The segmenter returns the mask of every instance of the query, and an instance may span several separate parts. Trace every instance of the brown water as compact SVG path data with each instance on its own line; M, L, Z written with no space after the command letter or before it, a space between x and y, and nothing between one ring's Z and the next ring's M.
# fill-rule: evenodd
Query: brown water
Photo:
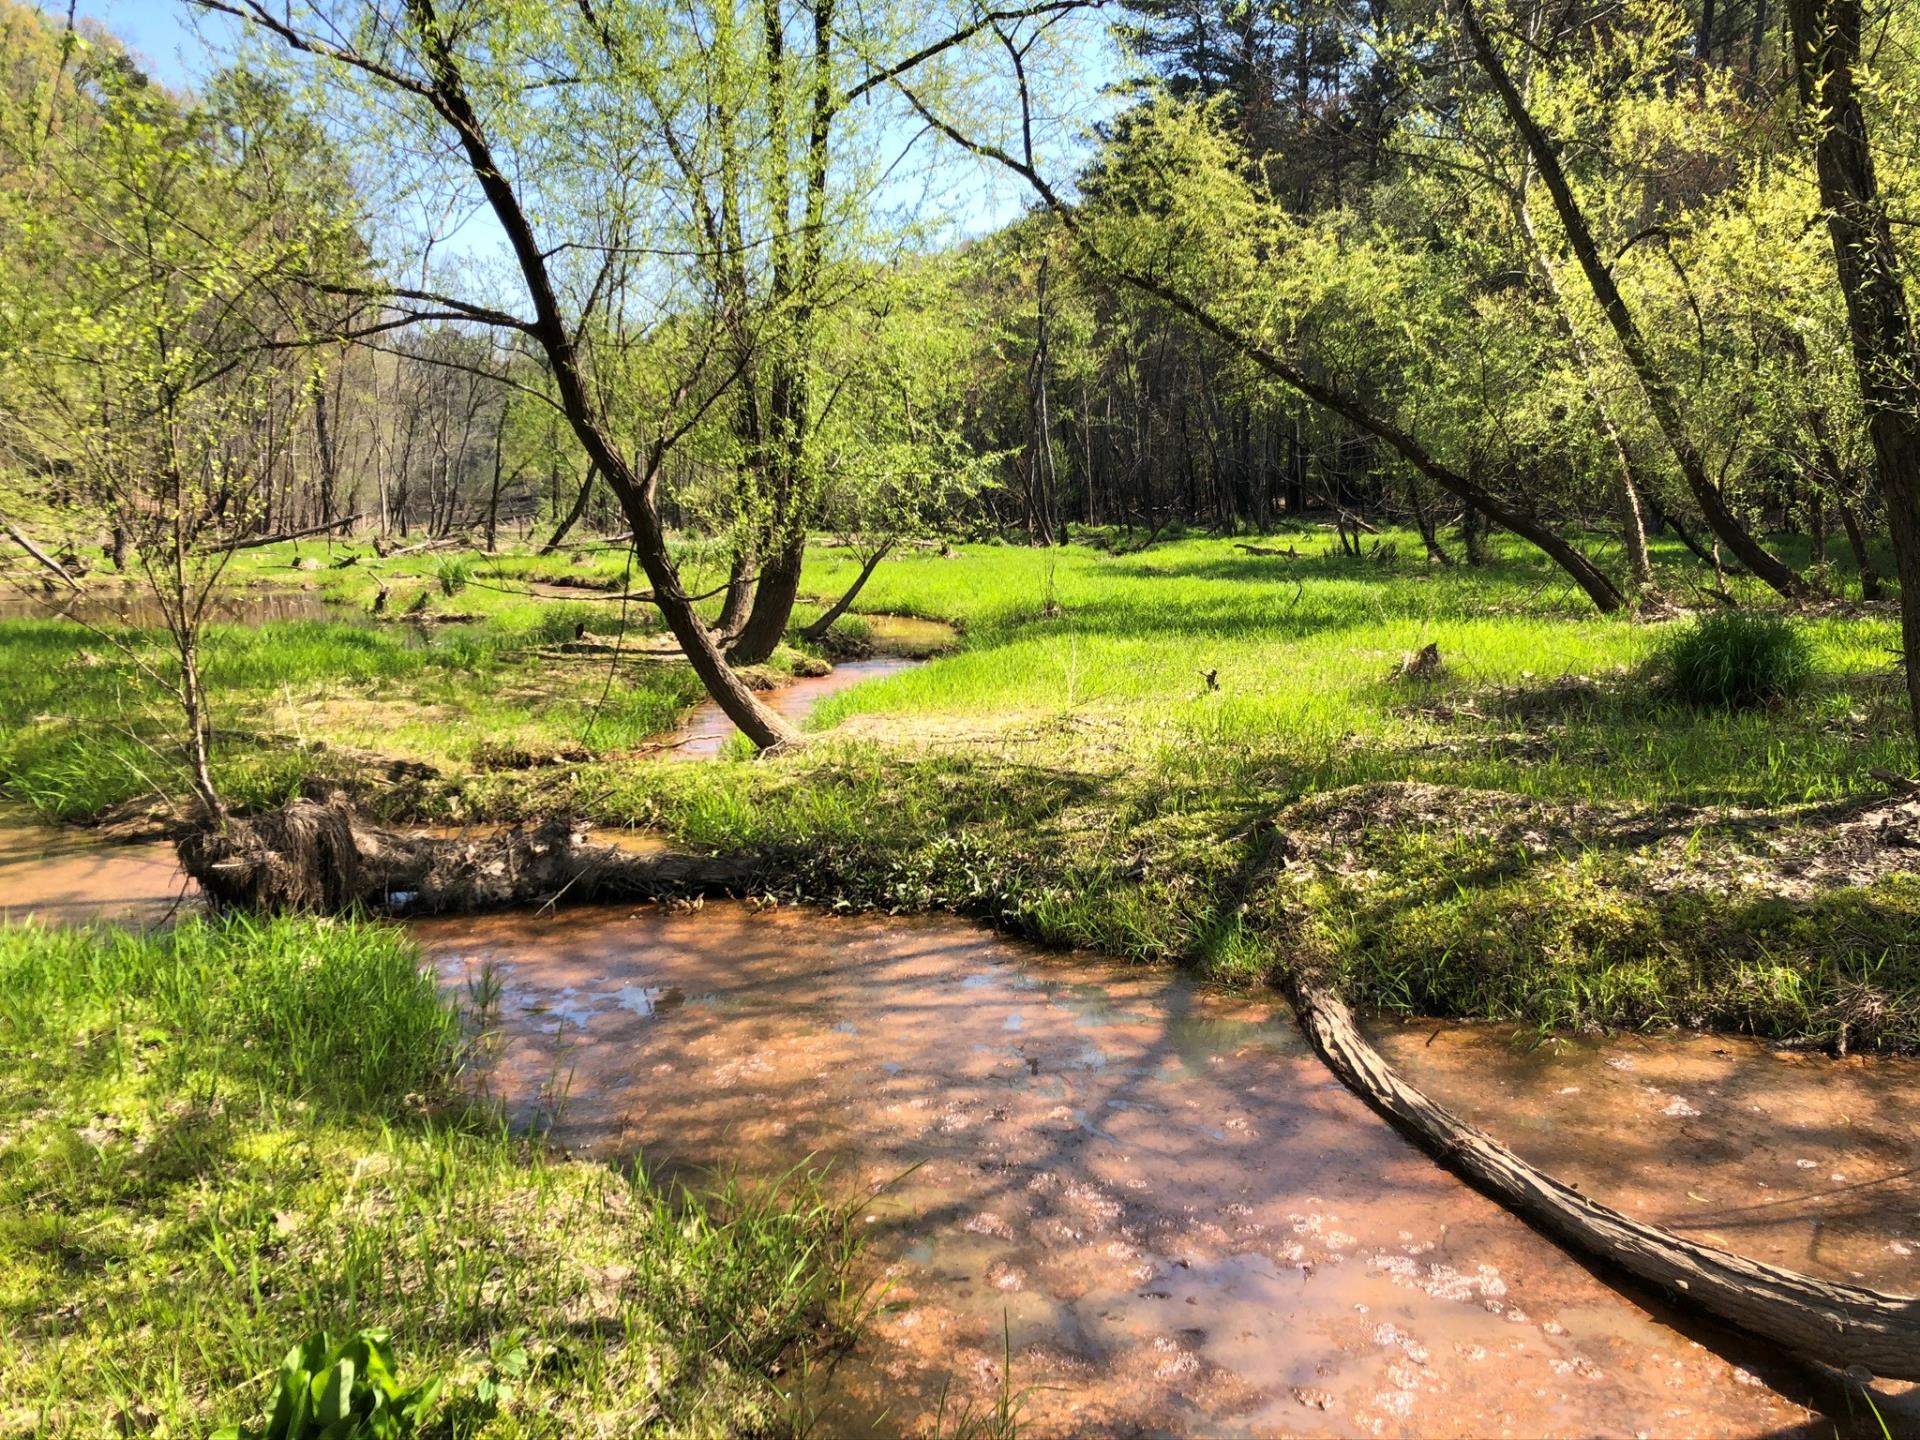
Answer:
M159 606L151 597L139 591L96 589L83 594L23 594L16 589L0 589L0 620L29 619L67 619L97 626L161 627L166 622ZM358 612L327 604L317 593L294 590L243 590L220 595L211 605L210 616L216 623L250 625L290 620L357 618Z
M826 676L799 678L760 697L776 713L797 725L822 701L859 683L916 667L921 661L895 656L879 656L837 663ZM682 758L707 758L718 754L729 739L739 732L715 701L708 700L695 708L667 744Z
M1857 1282L1895 1293L1920 1294L1920 1061L1856 1057L1846 1060L1780 1049L1746 1038L1699 1034L1555 1042L1531 1048L1508 1027L1428 1023L1382 1029L1379 1047L1411 1081L1552 1173L1630 1215L1715 1245L1832 1280Z
M734 1166L766 1176L813 1156L851 1194L878 1192L862 1214L888 1305L826 1392L825 1433L926 1430L946 1386L948 1408L989 1405L1000 1389L1003 1344L1030 1433L1470 1435L1601 1434L1761 1435L1834 1433L1796 1400L1805 1380L1762 1348L1707 1331L1690 1335L1649 1301L1622 1295L1410 1147L1342 1088L1308 1051L1280 1006L1207 992L1173 973L1044 955L953 921L853 918L712 903L692 917L621 908L422 922L416 933L450 987L490 969L503 984L484 1083L516 1119L575 1151L691 1170ZM1576 1142L1588 1174L1611 1173L1608 1146L1649 1147L1643 1115L1614 1107ZM1499 1057L1459 1051L1461 1090L1506 1117L1541 1104L1520 1078L1476 1089L1472 1070ZM1920 1426L1905 1396L1880 1392L1896 1432ZM1888 1070L1911 1093L1920 1070ZM1734 1153L1727 1169L1769 1161Z
M193 905L196 888L181 871L171 842L106 843L82 832L65 831L21 821L0 821L0 923L34 920L47 924L78 924L99 921L144 925L165 921L183 905Z

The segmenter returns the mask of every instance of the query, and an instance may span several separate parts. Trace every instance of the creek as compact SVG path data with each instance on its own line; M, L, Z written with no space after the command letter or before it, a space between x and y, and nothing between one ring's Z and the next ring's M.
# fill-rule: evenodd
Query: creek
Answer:
M1045 952L950 918L863 916L715 901L699 907L598 906L411 921L411 929L447 990L478 1013L474 1083L558 1149L699 1180L717 1170L773 1180L798 1165L826 1168L828 1188L856 1203L880 1307L852 1353L808 1382L822 1433L925 1432L937 1410L988 1409L1004 1388L1020 1399L1026 1433L1795 1435L1878 1430L1772 1348L1674 1315L1650 1294L1619 1288L1435 1165L1350 1094L1313 1055L1277 998L1226 994L1177 972ZM1524 1047L1508 1026L1375 1023L1374 1040L1412 1082L1597 1198L1684 1234L1812 1273L1911 1294L1920 1288L1920 1061L1823 1058L1712 1035L1626 1036ZM0 919L159 921L179 902L183 884L166 845L113 845L15 824L0 831ZM1881 1383L1872 1395L1892 1434L1920 1432L1920 1392ZM773 697L789 716L871 672L849 667ZM718 728L695 719L680 750L694 754Z

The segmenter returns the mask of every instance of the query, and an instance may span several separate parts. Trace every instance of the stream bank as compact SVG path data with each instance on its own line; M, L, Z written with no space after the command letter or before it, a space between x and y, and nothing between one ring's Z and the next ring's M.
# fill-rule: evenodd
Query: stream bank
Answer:
M837 1194L865 1196L871 1278L891 1288L869 1334L811 1401L833 1425L914 1432L941 1404L989 1407L1004 1386L1019 1396L1032 1433L1139 1429L1205 1434L1802 1433L1837 1402L1777 1349L1678 1317L1649 1294L1619 1290L1426 1159L1326 1073L1277 1000L1225 996L1173 971L1059 957L950 919L828 915L811 909L695 899L416 920L410 926L449 994L484 1006L482 1085L515 1122L565 1150L695 1178L720 1170L764 1177L826 1161ZM1839 1114L1806 1110L1817 1095L1769 1087L1795 1063L1705 1037L1631 1038L1522 1055L1489 1026L1375 1027L1382 1049L1462 1113L1626 1210L1699 1206L1697 1236L1817 1273L1911 1291L1918 1237L1905 1176L1919 1151L1920 1063L1849 1061ZM106 847L80 871L68 853L27 860L45 837L12 846L8 897L32 880L43 918L82 919L90 885L93 899L173 901L152 847ZM1920 1397L1898 1384L1873 1391L1889 1421L1920 1427ZM1749 1244L1734 1197L1781 1188ZM1560 1138L1551 1120L1592 1090L1580 1127ZM1709 1185L1682 1204L1683 1170L1713 1163ZM1855 1127L1850 1149L1819 1142L1820 1129ZM1803 1115L1790 1140L1770 1127Z

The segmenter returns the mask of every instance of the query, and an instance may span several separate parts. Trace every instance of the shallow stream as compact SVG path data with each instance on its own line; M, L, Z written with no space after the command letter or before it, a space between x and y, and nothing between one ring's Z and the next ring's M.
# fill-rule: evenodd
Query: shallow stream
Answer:
M799 678L760 696L775 713L797 725L824 700L863 682L917 667L921 660L886 655L836 663L827 675ZM708 700L695 707L668 743L677 756L690 759L715 756L737 731L716 702Z
M1174 972L1049 954L954 920L828 914L713 902L687 914L624 906L425 920L412 927L442 982L465 1002L491 994L474 1078L520 1123L569 1151L647 1164L690 1179L720 1168L773 1179L799 1164L828 1167L828 1186L859 1203L881 1309L854 1353L810 1385L823 1433L925 1433L933 1417L1017 1397L1026 1434L1386 1435L1824 1435L1879 1431L1777 1351L1680 1319L1647 1294L1623 1292L1435 1165L1348 1093L1312 1054L1277 999L1223 995ZM1380 1047L1412 1081L1554 1172L1631 1214L1770 1261L1907 1294L1920 1291L1920 1061L1827 1059L1716 1036L1631 1037L1524 1048L1508 1028L1427 1022L1376 1027ZM168 845L114 845L18 824L0 828L0 919L161 921L185 889ZM869 662L773 696L786 714L900 662ZM1881 1384L1872 1395L1893 1434L1920 1433L1920 1392ZM681 753L718 747L728 730L695 717Z
M1832 1434L1804 1405L1806 1379L1767 1348L1686 1326L1651 1300L1618 1291L1407 1145L1324 1070L1277 1001L1222 996L1172 972L1042 953L956 921L830 915L727 903L684 916L619 907L420 922L415 932L447 985L498 995L479 1081L515 1118L568 1150L678 1170L776 1175L798 1163L826 1164L844 1193L874 1195L862 1214L888 1305L826 1391L826 1432L919 1429L939 1405L989 1407L1008 1354L1030 1433L1343 1434ZM1698 1176L1688 1117L1647 1110L1639 1083L1593 1095L1570 1149L1597 1194L1662 1219L1702 1186L1725 1198L1764 1181L1791 1205L1764 1230L1739 1231L1726 1203L1690 1219L1807 1268L1808 1194L1833 1188L1826 1165L1853 1167L1856 1232L1824 1249L1827 1273L1859 1274L1889 1289L1915 1289L1913 1195L1885 1176L1913 1153L1920 1064L1880 1062L1829 1072L1833 1088L1781 1092L1782 1107L1857 1105L1861 1131L1843 1154L1803 1129L1780 1146L1752 1144L1772 1123L1729 1113L1712 1178ZM1540 1118L1567 1109L1562 1074L1475 1026L1416 1078L1518 1142L1554 1130ZM1715 1056L1717 1081L1687 1071L1691 1039L1582 1047L1573 1072L1631 1075L1731 1111L1788 1065L1755 1046ZM1896 1427L1920 1425L1920 1408L1883 1388L1876 1400ZM1432 1024L1388 1039L1398 1059L1425 1041Z

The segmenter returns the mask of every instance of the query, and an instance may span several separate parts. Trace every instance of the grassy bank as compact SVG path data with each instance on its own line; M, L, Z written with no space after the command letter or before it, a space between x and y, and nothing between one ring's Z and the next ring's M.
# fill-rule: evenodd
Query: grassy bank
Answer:
M1228 979L1276 976L1304 962L1331 970L1358 1002L1388 1009L1513 1020L1549 1028L1682 1024L1737 1029L1839 1047L1920 1048L1920 896L1898 849L1862 836L1857 811L1888 794L1875 771L1912 769L1890 610L1830 604L1794 617L1814 657L1810 686L1793 700L1739 710L1692 706L1669 694L1659 652L1675 622L1600 619L1522 555L1475 573L1329 557L1324 539L1283 537L1303 558L1252 557L1218 541L1181 541L1138 555L994 548L909 557L877 574L869 604L961 622L966 652L830 701L814 722L831 735L806 755L775 764L587 771L566 787L474 786L480 807L513 812L560 799L611 823L652 825L700 848L778 855L800 894L834 904L964 909L1048 941L1150 960L1195 962ZM1395 679L1400 664L1426 644L1438 645L1443 669L1425 680ZM1682 557L1666 552L1670 593L1684 594ZM818 588L830 592L846 567L822 565Z
M362 923L189 923L164 936L0 928L0 1331L0 1432L47 1435L204 1434L223 1420L258 1426L283 1353L312 1330L390 1329L404 1384L443 1377L434 1433L466 1433L491 1416L488 1435L577 1435L619 1414L637 1430L702 1433L780 1428L787 1410L770 1376L844 1318L848 1237L842 1217L803 1189L778 1199L725 1187L696 1203L599 1165L554 1160L459 1104L454 1088L463 1028L399 930Z
M334 624L230 633L216 659L232 783L243 801L262 804L302 785L350 784L387 813L426 819L527 818L570 808L608 824L650 826L701 849L764 852L780 860L792 893L833 904L963 909L1047 940L1252 979L1308 962L1335 970L1357 1000L1381 1006L1567 1026L1703 1023L1846 1046L1920 1047L1913 893L1895 849L1849 825L1887 786L1874 772L1912 769L1891 608L1832 601L1794 614L1813 661L1809 686L1793 700L1735 710L1686 704L1667 692L1659 653L1675 622L1600 617L1538 558L1509 543L1487 567L1430 568L1411 535L1388 536L1383 559L1339 555L1329 532L1302 528L1260 541L1261 555L1209 537L1130 548L1119 535L1056 550L986 544L899 553L879 568L860 601L867 614L944 619L965 634L960 652L832 699L810 721L821 742L779 761L675 765L636 742L694 694L682 668L562 649L589 603L507 592L563 570L617 585L619 556L499 557L464 588L431 603L494 607L474 621L411 632ZM115 794L137 791L132 754L116 772L60 747L123 744L100 711L130 683L76 660L72 633L2 625L0 658L27 661L22 693L0 699L0 783L63 816L107 808L81 777L116 773ZM809 555L806 614L853 578L853 559L825 546ZM355 602L413 560L361 561L320 578ZM1701 569L1675 545L1656 550L1668 597L1700 600ZM1431 644L1439 670L1402 679L1402 662ZM251 556L256 578L287 573L286 556ZM497 764L504 752L550 763ZM384 769L397 757L432 773Z

